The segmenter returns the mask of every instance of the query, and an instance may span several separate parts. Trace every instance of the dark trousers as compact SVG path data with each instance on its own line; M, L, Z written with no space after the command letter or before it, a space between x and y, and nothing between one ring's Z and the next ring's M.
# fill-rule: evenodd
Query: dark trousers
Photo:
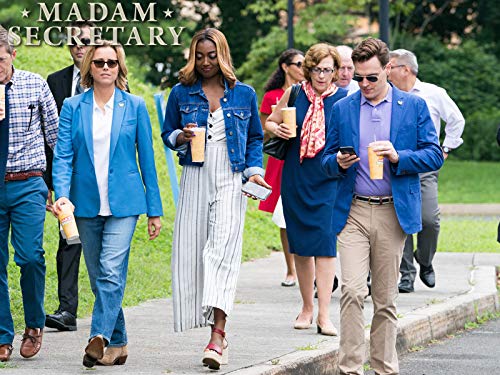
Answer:
M58 286L59 310L69 312L77 317L78 299L78 280L80 259L82 250L81 244L68 245L59 232L59 245L56 258L57 264Z

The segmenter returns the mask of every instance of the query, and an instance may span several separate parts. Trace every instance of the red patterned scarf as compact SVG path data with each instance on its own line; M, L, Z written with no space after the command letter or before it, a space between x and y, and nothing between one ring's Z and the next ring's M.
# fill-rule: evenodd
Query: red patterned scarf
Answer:
M302 88L311 104L304 119L302 127L300 142L300 160L301 164L304 158L313 158L325 147L325 123L324 102L324 98L329 96L336 92L337 88L333 82L329 88L318 97L314 91L311 83L305 80L302 84Z

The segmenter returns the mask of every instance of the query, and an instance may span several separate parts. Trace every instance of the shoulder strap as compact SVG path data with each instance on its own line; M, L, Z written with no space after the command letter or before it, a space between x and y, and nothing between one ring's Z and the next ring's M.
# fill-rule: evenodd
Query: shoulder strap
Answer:
M290 96L287 105L289 107L293 107L295 103L297 97L300 91L301 87L300 83L296 83L298 84L293 84L290 92Z

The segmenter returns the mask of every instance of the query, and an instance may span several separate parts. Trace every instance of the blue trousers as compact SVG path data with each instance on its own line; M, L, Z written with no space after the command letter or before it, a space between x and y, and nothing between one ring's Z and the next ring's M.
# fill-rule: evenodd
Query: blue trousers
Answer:
M10 305L7 272L9 259L8 236L11 229L11 243L15 251L14 260L21 272L20 283L22 293L26 328L43 328L45 324L44 297L45 285L45 263L43 245L44 222L46 213L45 208L48 190L46 185L41 177L32 177L26 180L6 182L0 189L0 344L11 344L14 338L14 328Z
M92 291L95 296L95 301L92 316L90 338L101 334L111 348L127 345L127 336L122 305L127 275L130 246L138 216L119 218L111 216L98 216L94 218L76 218L82 244L84 256L89 276Z

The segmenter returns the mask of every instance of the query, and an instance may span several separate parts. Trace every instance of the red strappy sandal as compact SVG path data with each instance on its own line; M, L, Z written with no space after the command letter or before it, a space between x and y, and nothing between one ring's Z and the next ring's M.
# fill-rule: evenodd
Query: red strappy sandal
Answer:
M208 366L209 369L214 370L219 370L221 365L228 365L228 344L225 338L225 332L219 329L212 326L212 331L222 336L223 338L224 346L222 349L219 345L212 343L208 344L205 349L203 357L202 362L204 366Z

